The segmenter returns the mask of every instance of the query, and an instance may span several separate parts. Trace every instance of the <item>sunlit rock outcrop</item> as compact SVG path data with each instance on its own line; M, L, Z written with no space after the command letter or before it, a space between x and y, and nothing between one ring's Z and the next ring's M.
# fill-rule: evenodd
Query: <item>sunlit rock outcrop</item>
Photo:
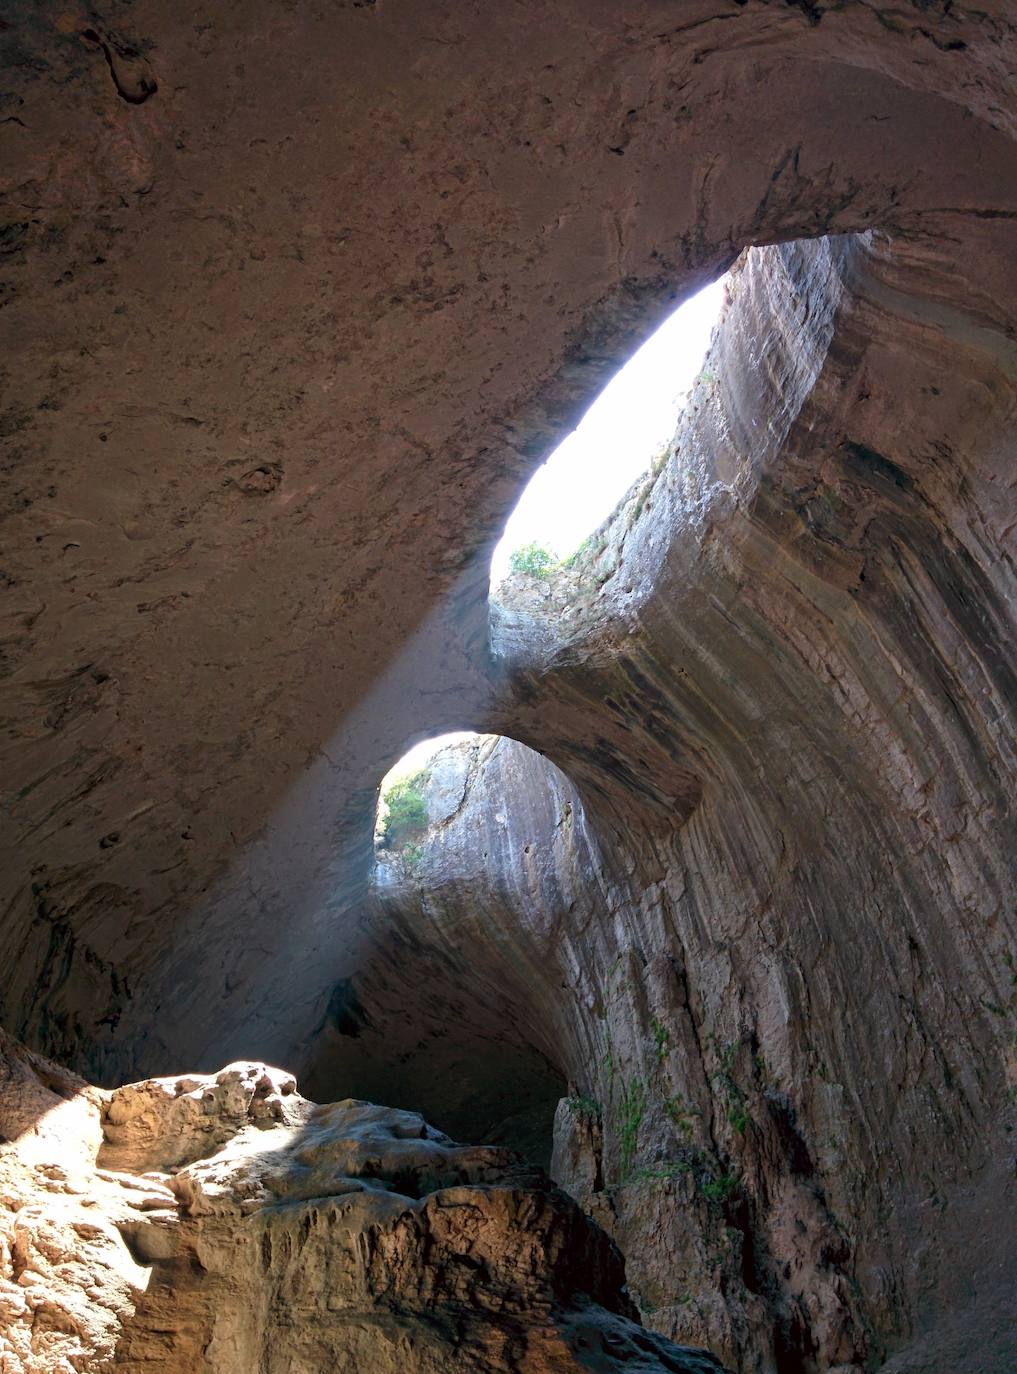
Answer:
M350 1100L320 1108L297 1094L293 1077L261 1064L234 1064L218 1073L141 1082L112 1092L97 1091L0 1034L0 1362L5 1374L92 1374L115 1371L293 1374L342 1367L377 1374L494 1374L636 1369L651 1374L720 1374L721 1366L704 1351L683 1350L639 1326L625 1290L622 1259L609 1239L539 1173L505 1150L457 1146L417 1115Z

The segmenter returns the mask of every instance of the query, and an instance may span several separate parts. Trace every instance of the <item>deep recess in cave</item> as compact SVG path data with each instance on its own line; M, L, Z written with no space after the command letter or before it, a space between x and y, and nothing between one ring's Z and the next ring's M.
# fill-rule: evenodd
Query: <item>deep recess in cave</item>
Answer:
M4 213L0 220L3 795L0 1002L0 1363L18 1373L361 1368L379 1374L588 1368L718 1369L670 1341L709 1349L737 1374L1010 1374L1015 1350L1017 1069L1013 436L1017 419L1017 30L1010 5L687 4L427 5L169 7L145 0L92 12L15 0L0 32ZM524 482L673 305L731 268L729 300L710 364L664 463L632 491L576 566L487 595L491 549ZM443 762L447 795L408 848L373 843L378 786L405 743L465 725L482 735ZM489 1144L496 1135L547 1161L568 1198ZM457 1148L410 1111L349 1100L352 1093L424 1112L477 1147Z

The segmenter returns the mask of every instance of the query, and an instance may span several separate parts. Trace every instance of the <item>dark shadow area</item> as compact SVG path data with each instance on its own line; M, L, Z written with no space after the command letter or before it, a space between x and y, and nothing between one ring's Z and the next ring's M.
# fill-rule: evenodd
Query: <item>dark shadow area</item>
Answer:
M364 1055L351 1054L337 1038L349 1035L336 1024L319 1040L314 1068L304 1077L301 1090L317 1101L342 1094L421 1113L428 1121L457 1141L501 1146L518 1151L526 1160L547 1170L550 1162L554 1116L559 1099L568 1091L564 1077L534 1048L482 1036L462 1022L435 1030L432 1023L416 1028L414 1045L394 1053L397 1032L377 1036L370 1027L362 1032ZM343 1062L342 1076L337 1078L329 1042Z

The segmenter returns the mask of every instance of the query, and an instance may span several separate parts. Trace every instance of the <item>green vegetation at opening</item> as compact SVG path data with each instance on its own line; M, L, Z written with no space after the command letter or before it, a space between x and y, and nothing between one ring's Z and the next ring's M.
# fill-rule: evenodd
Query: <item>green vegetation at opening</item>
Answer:
M601 530L584 538L574 551L562 560L561 567L565 569L572 569L577 567L587 560L595 558L604 550L607 544L606 534Z
M426 832L428 820L426 803L422 792L430 775L424 770L408 778L400 779L392 784L382 796L385 812L379 829L378 844L385 849L403 849L407 854L412 848L414 861L420 857L420 847L409 843Z
M603 552L607 545L606 535L602 529L588 536L567 556L560 558L548 547L532 541L513 551L509 557L509 570L511 574L524 576L537 581L550 581L559 573L582 572L586 564L591 563Z
M510 571L515 574L524 574L534 578L547 579L556 568L560 566L560 561L551 550L534 542L530 542L513 551L510 556Z
M512 553L509 560L510 571L514 574L521 574L540 580L547 580L559 570L571 570L581 566L584 562L599 555L607 545L606 536L601 530L594 535L586 537L571 554L560 560L551 549L533 542L523 545Z

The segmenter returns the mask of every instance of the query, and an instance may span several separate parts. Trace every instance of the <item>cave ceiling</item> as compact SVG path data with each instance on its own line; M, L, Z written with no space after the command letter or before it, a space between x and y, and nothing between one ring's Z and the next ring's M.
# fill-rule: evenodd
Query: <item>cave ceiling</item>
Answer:
M319 1022L331 988L357 956L336 934L364 890L378 780L411 741L447 728L499 728L541 747L539 702L516 700L488 659L486 566L494 540L523 482L627 354L676 301L728 267L747 245L874 232L899 253L880 290L920 292L930 315L964 306L970 338L993 336L998 367L1013 369L1014 39L1008 6L658 3L473 6L425 3L163 5L142 1L101 6L13 3L3 19L2 192L4 718L3 1021L40 1048L108 1078L221 1061L224 1045L292 1064Z

